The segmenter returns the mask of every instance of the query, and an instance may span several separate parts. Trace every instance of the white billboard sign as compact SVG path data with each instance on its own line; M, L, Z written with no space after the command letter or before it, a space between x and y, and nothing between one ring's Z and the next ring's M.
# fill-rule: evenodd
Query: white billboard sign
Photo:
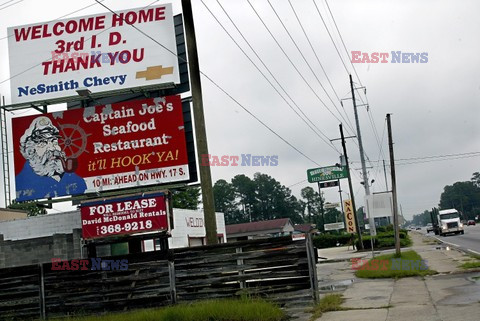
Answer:
M180 83L173 16L171 3L157 6L118 11L116 15L110 12L106 13L8 28L11 93L12 104L49 101L78 96L77 89L87 89L93 94L141 87L145 88L176 83Z
M392 196L391 192L386 192L388 193L374 194L365 197L368 208L368 212L369 216L373 218L380 217L384 217L393 216L393 203Z

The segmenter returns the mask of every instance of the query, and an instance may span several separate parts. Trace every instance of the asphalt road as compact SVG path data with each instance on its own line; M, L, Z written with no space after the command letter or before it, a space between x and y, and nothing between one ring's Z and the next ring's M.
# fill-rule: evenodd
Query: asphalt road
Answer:
M464 230L466 234L462 235L461 234L444 236L445 237L438 236L431 232L427 234L424 226L421 231L416 231L430 236L438 239L445 243L460 247L463 249L472 251L477 252L480 256L480 224L473 226L465 226Z

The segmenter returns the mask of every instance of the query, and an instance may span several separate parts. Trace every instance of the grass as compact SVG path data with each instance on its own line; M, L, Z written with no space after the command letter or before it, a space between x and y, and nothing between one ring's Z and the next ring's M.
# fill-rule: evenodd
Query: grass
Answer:
M467 269L480 268L480 261L472 261L470 262L466 262L460 265L460 268Z
M327 294L329 295L324 296L314 308L312 312L313 314L310 320L315 320L321 317L323 313L330 311L339 311L344 310L341 306L341 305L344 301L343 296L340 294Z
M69 318L61 319L71 321L279 321L287 319L285 313L277 306L271 303L257 299L224 299L220 300L215 300L201 301L190 304L182 304L174 306L156 309L147 309L134 311L123 313L114 313L103 316L93 316Z
M310 321L316 320L322 316L324 312L335 311L361 310L378 309L387 309L393 307L392 305L383 306L377 307L369 307L359 308L343 307L341 306L345 301L342 294L329 294L324 296L314 308L312 312L313 314L310 319Z
M434 245L441 244L441 242L435 239L432 239L424 238L423 237L422 242L429 245Z
M480 260L480 255L474 254L473 253L468 255L473 259Z
M460 268L465 269L473 269L480 268L480 255L474 254L469 254L470 259L471 260L463 263L464 264L459 265Z
M419 254L412 250L402 252L400 257L396 257L395 253L379 256L372 259L365 264L359 267L355 274L358 278L399 278L417 276L422 276L435 274L438 272L428 269L421 269L417 266L407 266L403 267L394 266L392 269L392 259L396 259L400 258L404 262L413 262L411 261L421 262L422 258ZM380 265L379 262L386 262Z
M464 269L469 269L480 268L480 256L475 254L469 254L470 260L458 266L461 268Z

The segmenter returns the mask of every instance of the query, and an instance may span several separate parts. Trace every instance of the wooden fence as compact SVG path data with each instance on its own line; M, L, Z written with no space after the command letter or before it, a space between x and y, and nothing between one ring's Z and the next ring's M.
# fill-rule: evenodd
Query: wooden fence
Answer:
M316 274L314 250L310 238L302 241L292 241L289 237L285 237L172 250L168 253L152 252L120 257L128 260L128 269L108 271L88 270L52 270L52 263L0 270L0 319L4 320L19 319L19 320L58 317L67 315L92 314L160 306L203 299L235 297L247 295L266 298L285 306L309 305L317 299L318 285ZM102 259L119 259L117 256Z

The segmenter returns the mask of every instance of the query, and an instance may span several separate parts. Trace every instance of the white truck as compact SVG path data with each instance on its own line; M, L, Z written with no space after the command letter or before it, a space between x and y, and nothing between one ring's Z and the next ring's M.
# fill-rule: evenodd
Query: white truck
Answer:
M460 234L464 234L464 227L460 217L460 213L455 209L451 209L439 210L435 208L430 212L434 231L436 235L444 236L450 233Z

